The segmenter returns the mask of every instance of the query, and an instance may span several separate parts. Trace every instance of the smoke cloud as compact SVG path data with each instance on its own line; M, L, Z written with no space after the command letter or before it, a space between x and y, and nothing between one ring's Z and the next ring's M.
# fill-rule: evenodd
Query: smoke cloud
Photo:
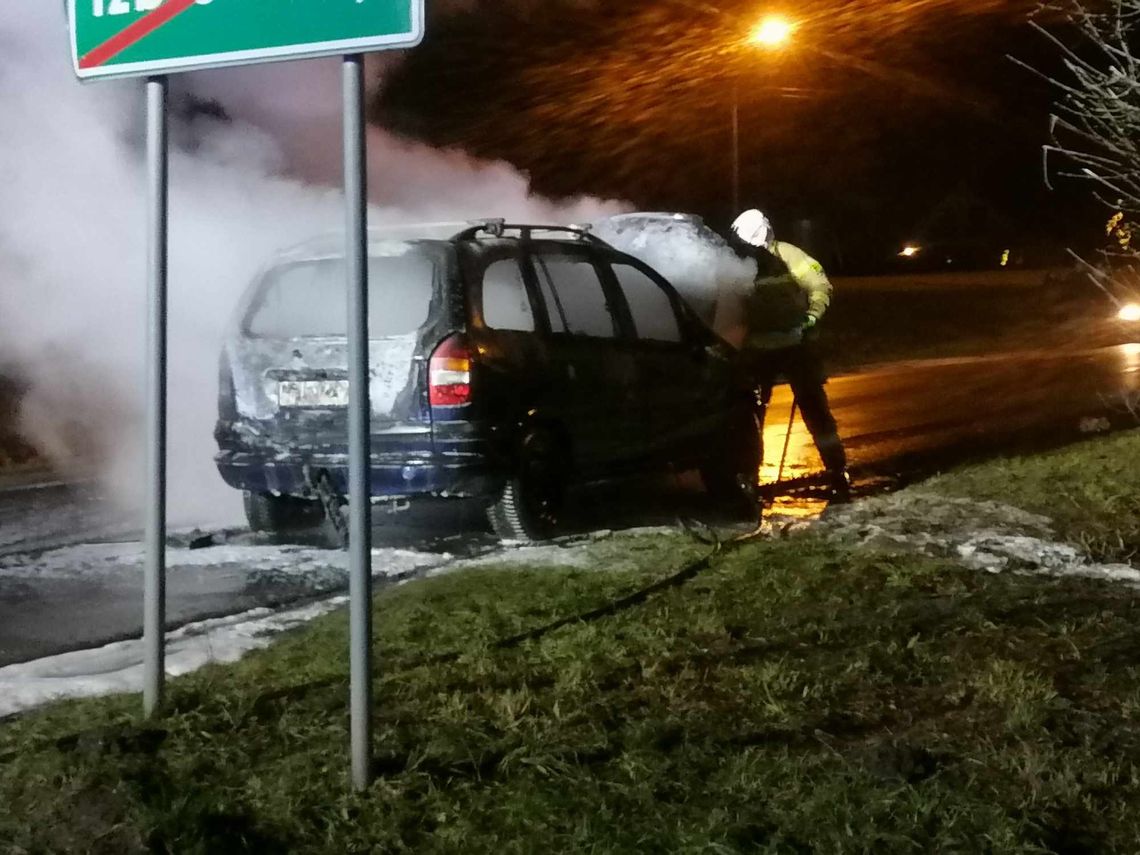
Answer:
M724 239L699 220L684 215L639 213L612 217L594 224L594 233L618 249L639 259L665 276L706 325L735 347L740 347L746 337L745 306L758 272L756 261L738 256Z
M144 449L141 437L145 310L142 91L134 81L79 85L69 67L65 21L59 3L27 3L8 8L0 24L0 291L0 365L13 365L30 388L22 409L23 433L66 474L92 464L126 507L137 507ZM175 80L171 183L170 506L172 521L183 524L224 522L236 518L241 504L216 474L212 461L218 350L226 323L244 287L267 257L283 246L341 226L339 62L319 61L193 74ZM619 205L588 200L562 205L531 197L526 179L507 165L476 162L459 152L438 152L373 129L369 134L372 225L501 216L563 221L593 219L618 211Z

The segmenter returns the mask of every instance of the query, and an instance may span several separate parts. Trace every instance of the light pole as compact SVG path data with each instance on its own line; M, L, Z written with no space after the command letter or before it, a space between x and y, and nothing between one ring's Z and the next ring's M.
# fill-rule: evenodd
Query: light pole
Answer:
M761 20L750 32L745 41L746 45L768 51L777 51L789 44L796 29L796 24L790 20L778 15L771 15ZM739 77L734 75L732 86L731 121L732 149L732 216L736 216L740 211L740 152Z
M739 126L739 80L734 76L732 87L731 126L732 136L732 216L736 217L741 212L740 203L740 169Z

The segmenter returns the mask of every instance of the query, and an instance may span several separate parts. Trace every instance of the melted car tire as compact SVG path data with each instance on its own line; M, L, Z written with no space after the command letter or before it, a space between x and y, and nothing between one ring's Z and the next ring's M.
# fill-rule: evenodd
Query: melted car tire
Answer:
M530 542L546 540L554 536L564 499L564 487L549 445L544 437L532 435L522 445L520 451L520 463L518 471L507 480L494 503L489 506L487 514L492 530L501 540Z
M730 418L725 435L713 438L713 447L719 449L715 456L705 461L700 467L699 471L706 490L714 499L738 507L743 512L753 512L757 500L761 449L759 425L753 412L749 409L739 411Z
M256 532L275 533L294 530L317 524L320 519L320 504L288 496L275 496L271 494L245 491L242 497L247 521L251 530Z

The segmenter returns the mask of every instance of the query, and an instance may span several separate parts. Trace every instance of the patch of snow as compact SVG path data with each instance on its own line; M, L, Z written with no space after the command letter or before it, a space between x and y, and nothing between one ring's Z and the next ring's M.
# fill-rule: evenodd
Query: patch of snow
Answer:
M1078 427L1081 434L1089 434L1106 433L1112 431L1112 425L1109 419L1102 417L1085 417L1080 420Z
M1051 575L1094 578L1140 584L1140 572L1128 565L1116 564L1103 564L1092 562L1078 549L1070 545L1034 537L1010 535L980 531L975 533L966 541L957 545L957 553L967 566L996 573L1011 569L1016 570L1026 569Z
M348 555L343 551L284 545L227 545L201 549L168 547L166 557L168 574L194 568L242 569L251 573L270 570L293 576L303 576L318 570L333 570L348 573ZM137 542L74 545L40 553L17 554L4 557L0 562L0 575L14 577L65 577L110 575L136 571L144 567L145 547ZM386 548L377 548L372 551L374 577L397 576L422 568L435 566L453 560L450 554Z
M522 541L501 541L501 548L476 557L455 562L452 566L458 569L470 567L489 566L545 565L552 567L571 567L610 570L635 565L635 560L608 557L602 562L591 550L599 542L615 538L615 532L608 530L599 530L586 535L568 537L551 542L537 545ZM633 538L677 534L677 528L657 526L623 530L620 535L624 541Z
M0 668L0 719L59 699L90 697L142 691L144 653L141 639L110 644L100 648L73 652ZM233 663L250 651L267 647L274 637L343 606L348 598L340 596L281 612L262 608L227 617L193 623L166 634L166 673L171 676L187 674L209 663Z
M456 564L456 568L486 566L507 566L537 564L566 567L585 567L590 565L593 561L587 550L588 542L564 545L520 545L504 544L511 548L499 550L474 558L461 561Z
M0 668L0 718L66 698L80 698L141 691L144 653L140 638L86 650L76 651ZM249 651L268 647L274 637L343 606L349 598L339 595L297 608L280 611L261 608L226 617L195 622L166 634L166 673L171 676L185 675L207 664L235 662ZM451 554L395 549L373 549L374 576L401 577L421 570L428 578L477 566L534 564L586 568L598 563L590 548L614 534L605 530L586 537L540 545L506 546L478 557L457 562ZM317 569L347 571L347 556L344 552L292 546L260 546L228 545L197 550L168 548L168 567L172 573L186 567L242 568L252 579L260 573L307 575ZM29 576L56 574L135 572L143 565L144 551L139 543L113 543L68 547L30 556L14 556L25 561L0 569L4 575ZM624 533L643 536L676 533L672 528L643 528Z
M1057 541L1050 519L999 503L948 497L916 490L907 490L831 510L813 529L826 537L861 548L911 552L953 560L969 568L992 573L1010 572L1101 579L1140 585L1140 572L1128 565L1097 563L1076 546Z

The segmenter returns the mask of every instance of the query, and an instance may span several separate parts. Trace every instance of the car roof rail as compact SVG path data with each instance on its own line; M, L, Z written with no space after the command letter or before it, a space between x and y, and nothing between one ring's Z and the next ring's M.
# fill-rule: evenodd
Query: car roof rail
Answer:
M506 236L510 233L516 233L519 238L525 241L530 239L536 234L563 234L570 235L579 240L606 247L610 246L607 242L591 232L589 225L516 224L507 222L503 219L488 219L472 222L470 226L453 236L452 240L461 241L474 239L483 235L497 238Z

